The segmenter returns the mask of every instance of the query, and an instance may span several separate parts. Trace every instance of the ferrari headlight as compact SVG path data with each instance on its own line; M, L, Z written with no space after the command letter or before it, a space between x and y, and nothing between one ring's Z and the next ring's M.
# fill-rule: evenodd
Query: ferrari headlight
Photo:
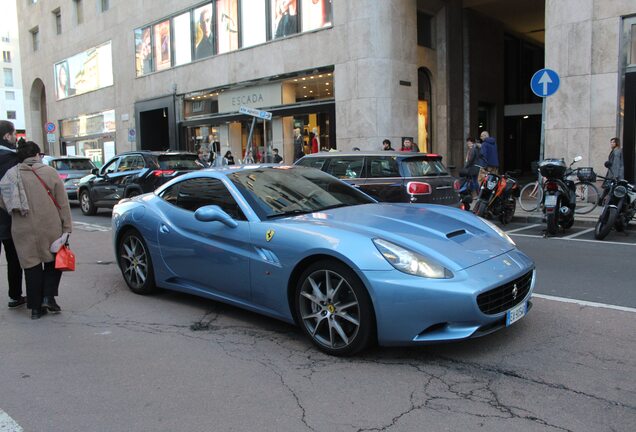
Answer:
M501 237L508 242L513 246L516 246L515 242L513 241L511 237L500 228L494 224L484 219L480 219L485 223L491 228Z
M421 255L382 239L372 239L375 245L379 251L390 264L398 270L405 273L417 276L439 279L446 279L454 277L452 272L429 258L425 257Z

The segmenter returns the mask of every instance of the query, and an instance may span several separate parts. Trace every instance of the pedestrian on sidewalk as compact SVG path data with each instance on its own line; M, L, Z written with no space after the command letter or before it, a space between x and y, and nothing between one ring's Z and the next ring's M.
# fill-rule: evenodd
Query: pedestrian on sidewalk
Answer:
M486 169L494 174L498 174L498 169L499 165L498 158L498 151L496 142L495 138L490 136L488 131L484 131L480 134L480 138L482 142L480 150L482 158L483 158L486 164Z
M477 177L481 168L479 164L480 155L478 147L475 144L475 140L473 137L469 136L466 141L466 155L464 167L469 180L469 186L470 190L473 195L477 192L478 186Z
M5 256L7 263L7 276L9 300L8 305L9 308L16 308L24 304L26 300L22 295L22 270L11 234L11 217L4 209L0 209L0 251L4 245ZM13 123L5 120L0 120L0 179L4 176L7 171L17 165L19 161L16 151L16 131Z
M395 151L395 149L393 149L391 145L391 141L388 139L384 139L382 145L383 143L383 147L382 150L385 151Z
M55 299L58 294L62 272L55 269L55 254L66 241L72 230L71 214L66 191L55 169L41 162L39 146L30 140L16 150L16 154L21 162L7 172L0 182L0 207L5 208L12 218L12 235L21 266L25 273L27 297L27 306L31 311L31 319L38 319L48 312L59 313L61 309Z
M610 138L610 153L608 157L608 162L612 165L608 169L606 177L612 179L612 178L623 179L624 177L624 165L623 154L621 149L620 140L618 137Z

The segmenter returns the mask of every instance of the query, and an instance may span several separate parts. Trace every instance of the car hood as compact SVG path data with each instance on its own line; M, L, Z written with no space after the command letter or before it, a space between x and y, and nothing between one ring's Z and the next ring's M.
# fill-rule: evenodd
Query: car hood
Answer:
M338 230L357 233L368 238L381 238L433 258L451 270L460 270L473 266L516 248L491 228L481 219L469 212L445 206L420 204L397 204L379 203L359 206L344 207L295 217L286 220L292 223L312 223Z

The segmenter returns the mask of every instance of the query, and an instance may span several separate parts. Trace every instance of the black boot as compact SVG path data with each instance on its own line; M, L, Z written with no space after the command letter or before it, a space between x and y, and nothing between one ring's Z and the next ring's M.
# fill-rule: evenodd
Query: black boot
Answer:
M55 297L51 296L49 297L45 297L43 298L42 307L43 310L47 310L47 308L49 312L56 313L60 313L61 309L59 305L55 302Z
M46 308L41 308L39 309L32 309L31 315L31 319L38 319L42 316L48 313Z

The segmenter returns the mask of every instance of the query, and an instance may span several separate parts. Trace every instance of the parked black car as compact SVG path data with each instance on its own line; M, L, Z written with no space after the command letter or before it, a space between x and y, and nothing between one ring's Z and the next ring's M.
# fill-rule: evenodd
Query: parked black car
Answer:
M114 157L99 169L94 169L92 174L81 179L77 189L82 212L86 215L94 215L100 207L112 208L119 200L152 191L165 182L182 174L202 168L195 162L197 155L192 153L176 152L131 151L119 154Z
M58 172L60 179L63 181L69 200L78 200L77 192L80 179L91 173L95 166L90 158L79 156L66 156L54 157L45 155L42 159L43 163L55 168Z
M460 206L460 198L458 192L460 182L450 175L443 164L441 155L424 153L380 152L362 152L356 151L351 153L337 152L323 152L307 155L295 162L295 164L319 169L341 179L380 201L389 202L428 203L455 206Z

